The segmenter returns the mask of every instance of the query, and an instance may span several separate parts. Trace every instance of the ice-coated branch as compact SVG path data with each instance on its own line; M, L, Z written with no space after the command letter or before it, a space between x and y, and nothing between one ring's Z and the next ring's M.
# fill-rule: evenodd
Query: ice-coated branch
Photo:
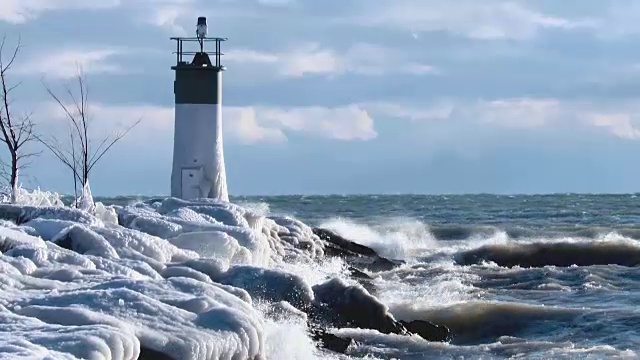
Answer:
M12 194L11 198L12 202L16 201L16 193L18 185L18 174L21 169L25 169L30 164L26 160L40 154L40 152L26 152L25 147L30 143L36 141L38 137L35 133L35 125L31 113L23 116L15 117L11 109L12 101L12 93L20 84L9 85L8 75L17 57L22 46L19 37L17 44L9 56L8 61L5 61L6 34L0 42L0 124L1 136L0 141L5 144L9 153L10 159L9 163L2 162L0 165L3 169L1 177L5 179L9 184L12 190Z
M78 67L78 72L74 82L76 87L75 89L68 85L64 89L70 101L66 102L59 96L43 81L46 90L65 115L69 125L68 140L65 146L53 136L50 140L41 139L41 141L54 155L66 167L72 172L74 183L74 192L77 199L76 204L84 204L83 208L94 201L85 197L90 197L89 180L91 171L103 156L134 127L140 123L141 119L125 129L107 136L100 140L95 148L93 147L94 141L90 138L91 128L91 118L89 112L89 93L85 78L80 67ZM77 198L80 188L82 192L80 199Z

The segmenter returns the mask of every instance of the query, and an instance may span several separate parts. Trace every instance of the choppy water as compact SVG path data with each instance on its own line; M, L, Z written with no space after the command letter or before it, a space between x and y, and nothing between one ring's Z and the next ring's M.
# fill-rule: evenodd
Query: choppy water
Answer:
M357 330L340 330L362 343L348 355L355 357L418 359L433 358L595 358L637 358L640 350L640 262L640 199L635 195L570 195L521 196L474 195L470 196L294 196L234 198L232 202L245 203L274 213L291 215L312 225L330 228L353 240L372 247L385 256L407 260L408 264L398 269L376 275L376 295L389 306L393 315L402 320L422 319L449 326L456 336L452 344L427 343L411 339ZM505 261L535 263L535 267L508 267L497 264ZM584 266L552 266L548 263L580 263Z

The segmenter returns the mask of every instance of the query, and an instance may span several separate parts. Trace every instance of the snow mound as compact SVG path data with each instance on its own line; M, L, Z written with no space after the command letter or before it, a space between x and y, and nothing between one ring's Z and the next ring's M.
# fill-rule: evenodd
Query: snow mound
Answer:
M121 206L105 206L99 203L87 210L64 207L43 195L34 194L24 205L0 204L0 340L0 357L10 359L38 358L57 359L130 359L161 353L173 359L263 359L272 351L265 344L265 318L254 301L269 301L293 314L289 304L301 307L314 301L312 287L301 277L271 268L286 259L315 259L324 254L321 243L308 226L292 218L276 218L229 203L210 200L185 201L172 198Z

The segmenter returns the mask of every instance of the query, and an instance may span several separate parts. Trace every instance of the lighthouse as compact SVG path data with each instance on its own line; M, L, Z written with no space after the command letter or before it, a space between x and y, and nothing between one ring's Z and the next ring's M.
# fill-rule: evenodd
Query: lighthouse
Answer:
M226 38L207 38L207 22L205 17L198 17L196 37L172 37L176 42L176 63L172 68L175 72L174 90L175 100L175 115L173 164L171 178L171 196L183 199L211 198L223 201L229 201L227 186L223 147L222 124L222 72L226 69L221 64L221 44ZM205 46L215 46L211 51L206 51ZM196 49L188 50L184 46L190 46Z

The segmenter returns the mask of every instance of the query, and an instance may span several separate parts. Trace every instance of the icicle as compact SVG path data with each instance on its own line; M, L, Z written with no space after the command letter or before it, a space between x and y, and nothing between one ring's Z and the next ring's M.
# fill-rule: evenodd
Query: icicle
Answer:
M77 207L82 210L86 211L90 213L95 213L95 206L90 187L88 180L83 187L82 195L76 200Z

